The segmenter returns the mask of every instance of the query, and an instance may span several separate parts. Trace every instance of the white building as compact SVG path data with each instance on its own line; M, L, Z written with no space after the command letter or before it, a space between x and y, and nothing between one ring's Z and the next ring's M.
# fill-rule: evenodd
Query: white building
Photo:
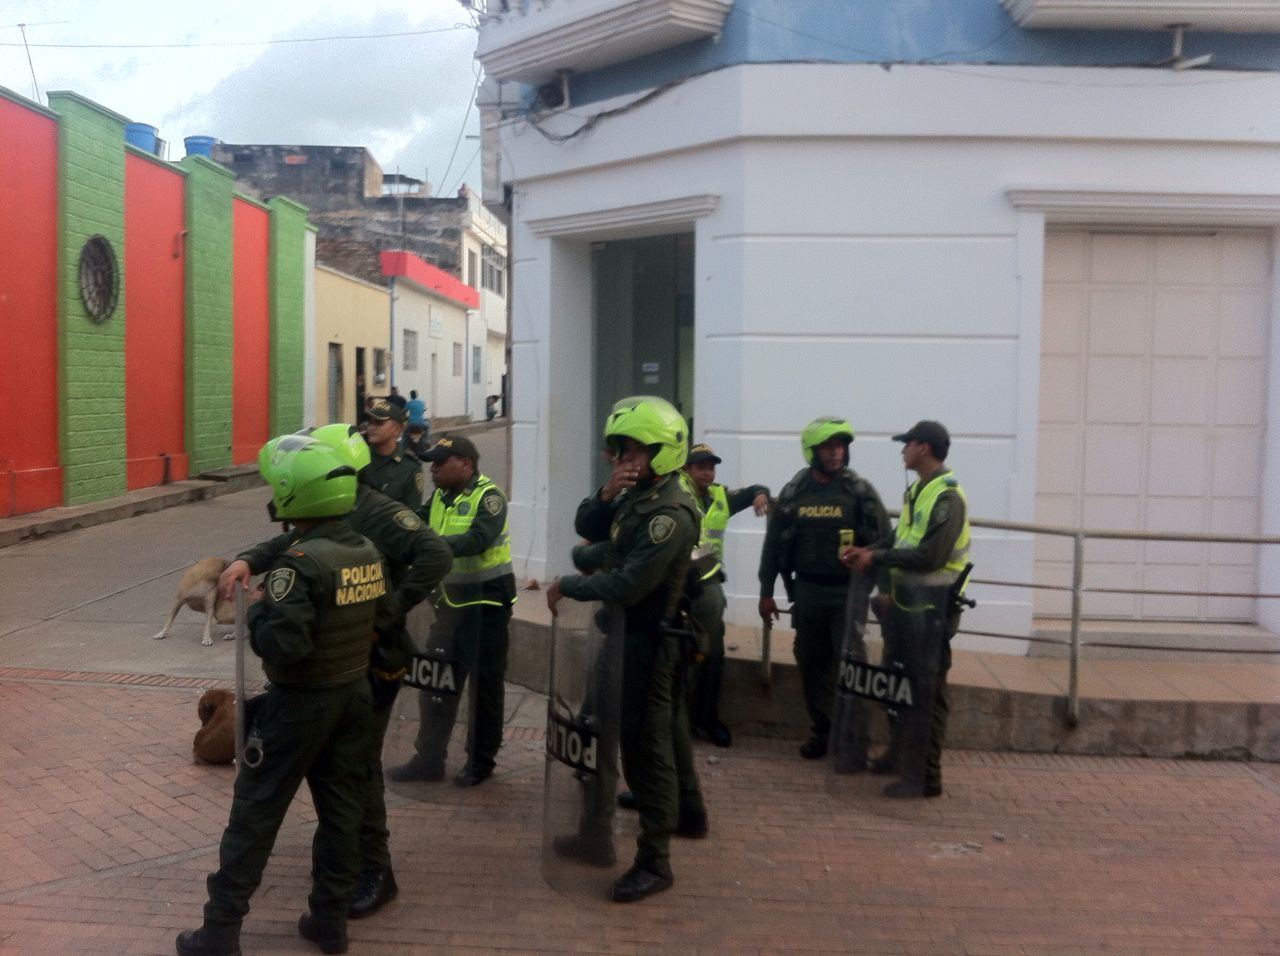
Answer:
M405 398L415 389L426 403L428 418L461 417L474 407L473 397L483 386L480 367L466 361L473 343L485 343L485 327L479 316L479 295L475 289L410 252L386 250L380 254L380 265L390 287L392 356L396 364L392 380Z
M489 3L476 53L490 78L483 101L492 195L511 195L514 393L512 531L519 574L543 578L568 570L574 506L600 479L601 416L617 396L648 391L675 399L723 459L721 481L781 486L802 465L797 434L818 414L848 415L858 432L852 461L895 509L904 479L893 435L921 417L941 419L953 432L952 458L977 518L1172 532L1280 534L1280 338L1274 332L1280 286L1274 266L1280 195L1280 5L1178 0L887 0L874 4L755 0L595 0ZM1186 592L1280 592L1280 550L1247 546L1090 543L1085 584L1177 591L1177 595L1090 594L1084 612L1093 617L1255 621L1280 629L1280 602L1190 595ZM1069 584L1070 546L980 530L973 542L978 578ZM983 586L966 628L1028 635L1034 616L1065 613L1060 594ZM726 540L731 619L752 623L762 522L736 519ZM970 636L967 646L1012 647Z

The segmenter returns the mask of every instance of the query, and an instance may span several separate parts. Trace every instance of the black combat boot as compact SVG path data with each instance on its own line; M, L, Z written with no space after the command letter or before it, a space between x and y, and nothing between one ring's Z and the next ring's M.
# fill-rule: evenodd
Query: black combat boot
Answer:
M696 839L705 838L709 832L709 825L708 816L705 809L697 808L681 808L678 823L675 831L676 835L687 838Z
M799 749L800 755L806 759L820 759L826 756L828 749L828 736L825 734L813 734Z
M611 897L614 902L634 902L670 888L673 884L673 878L669 873L665 875L656 872L637 863L613 884Z
M480 769L467 762L454 778L453 784L460 788L467 788L479 785L491 777L493 772L493 767Z
M346 927L344 923L323 922L309 911L302 914L298 922L298 931L302 937L318 945L323 954L342 954L348 951L348 940Z
M381 870L362 873L358 879L348 911L348 919L358 919L373 915L387 903L395 899L398 893L398 887L392 870L390 866Z
M177 937L175 943L178 956L241 956L238 926L211 926L207 924L198 929L182 931Z

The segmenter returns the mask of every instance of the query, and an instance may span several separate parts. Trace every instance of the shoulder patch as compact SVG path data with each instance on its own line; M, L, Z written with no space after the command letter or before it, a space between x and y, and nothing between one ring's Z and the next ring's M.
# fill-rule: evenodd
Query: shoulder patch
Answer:
M497 492L491 492L483 497L481 503L484 508L489 514L494 515L498 514L503 507L501 497Z
M415 479L414 479L416 490L421 494L425 487L425 478L423 473L420 468L415 475Z
M948 520L950 512L950 506L938 502L932 510L931 517L932 522L936 524L940 524L944 523Z
M296 580L296 571L292 568L285 567L274 569L268 577L266 590L272 602L279 602L291 592Z
M423 522L412 510L404 509L397 512L394 517L395 523L402 528L409 531L416 531L423 527Z
M656 544L661 543L671 536L676 526L675 520L667 515L660 514L654 516L650 521L648 527L648 534L652 542Z

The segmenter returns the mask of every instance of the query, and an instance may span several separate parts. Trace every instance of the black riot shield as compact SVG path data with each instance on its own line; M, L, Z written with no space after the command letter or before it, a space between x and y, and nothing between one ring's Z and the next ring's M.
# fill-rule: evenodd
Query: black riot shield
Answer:
M620 606L562 601L552 627L547 710L542 874L550 886L559 891L583 899L604 900L623 867L618 864L618 847L623 847L624 865L630 857L629 840L619 836L615 808L618 786L618 755L621 707L624 618Z
M385 784L399 794L420 800L437 801L458 797L469 788L468 777L481 780L492 774L508 717L503 680L506 659L507 617L506 608L432 606L427 601L410 611L407 624L415 653L395 702L383 748L383 760Z
M918 585L908 579L895 581L892 598L877 597L883 645L878 663L870 659L854 614L846 625L846 640L839 659L833 715L829 790L859 802L867 809L893 816L916 816L930 786L939 779L938 748L932 741L935 702L943 675L941 669L945 640L944 618L949 595L947 586ZM851 605L860 605L864 621L870 587L856 577Z

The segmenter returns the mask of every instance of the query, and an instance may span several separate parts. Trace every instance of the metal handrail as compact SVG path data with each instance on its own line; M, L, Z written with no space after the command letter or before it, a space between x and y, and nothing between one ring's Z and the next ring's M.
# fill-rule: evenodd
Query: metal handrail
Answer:
M1197 532L1182 533L1074 528L987 519L970 519L971 527L1031 534L1041 534L1072 538L1073 543L1070 629L1068 643L1070 649L1069 660L1067 722L1072 728L1079 724L1079 673L1081 606L1083 593L1137 594L1232 597L1260 599L1278 599L1280 594L1261 592L1225 592L1175 591L1103 587L1087 588L1083 587L1084 543L1086 539L1148 541L1201 544L1280 545L1280 536L1266 535L1220 534ZM1069 588L1060 586L990 580L981 580L974 583L1063 591ZM1015 635L987 634L987 636L1061 644L1062 642ZM1134 648L1138 645L1107 644L1112 647ZM1271 653L1263 650L1252 653Z

